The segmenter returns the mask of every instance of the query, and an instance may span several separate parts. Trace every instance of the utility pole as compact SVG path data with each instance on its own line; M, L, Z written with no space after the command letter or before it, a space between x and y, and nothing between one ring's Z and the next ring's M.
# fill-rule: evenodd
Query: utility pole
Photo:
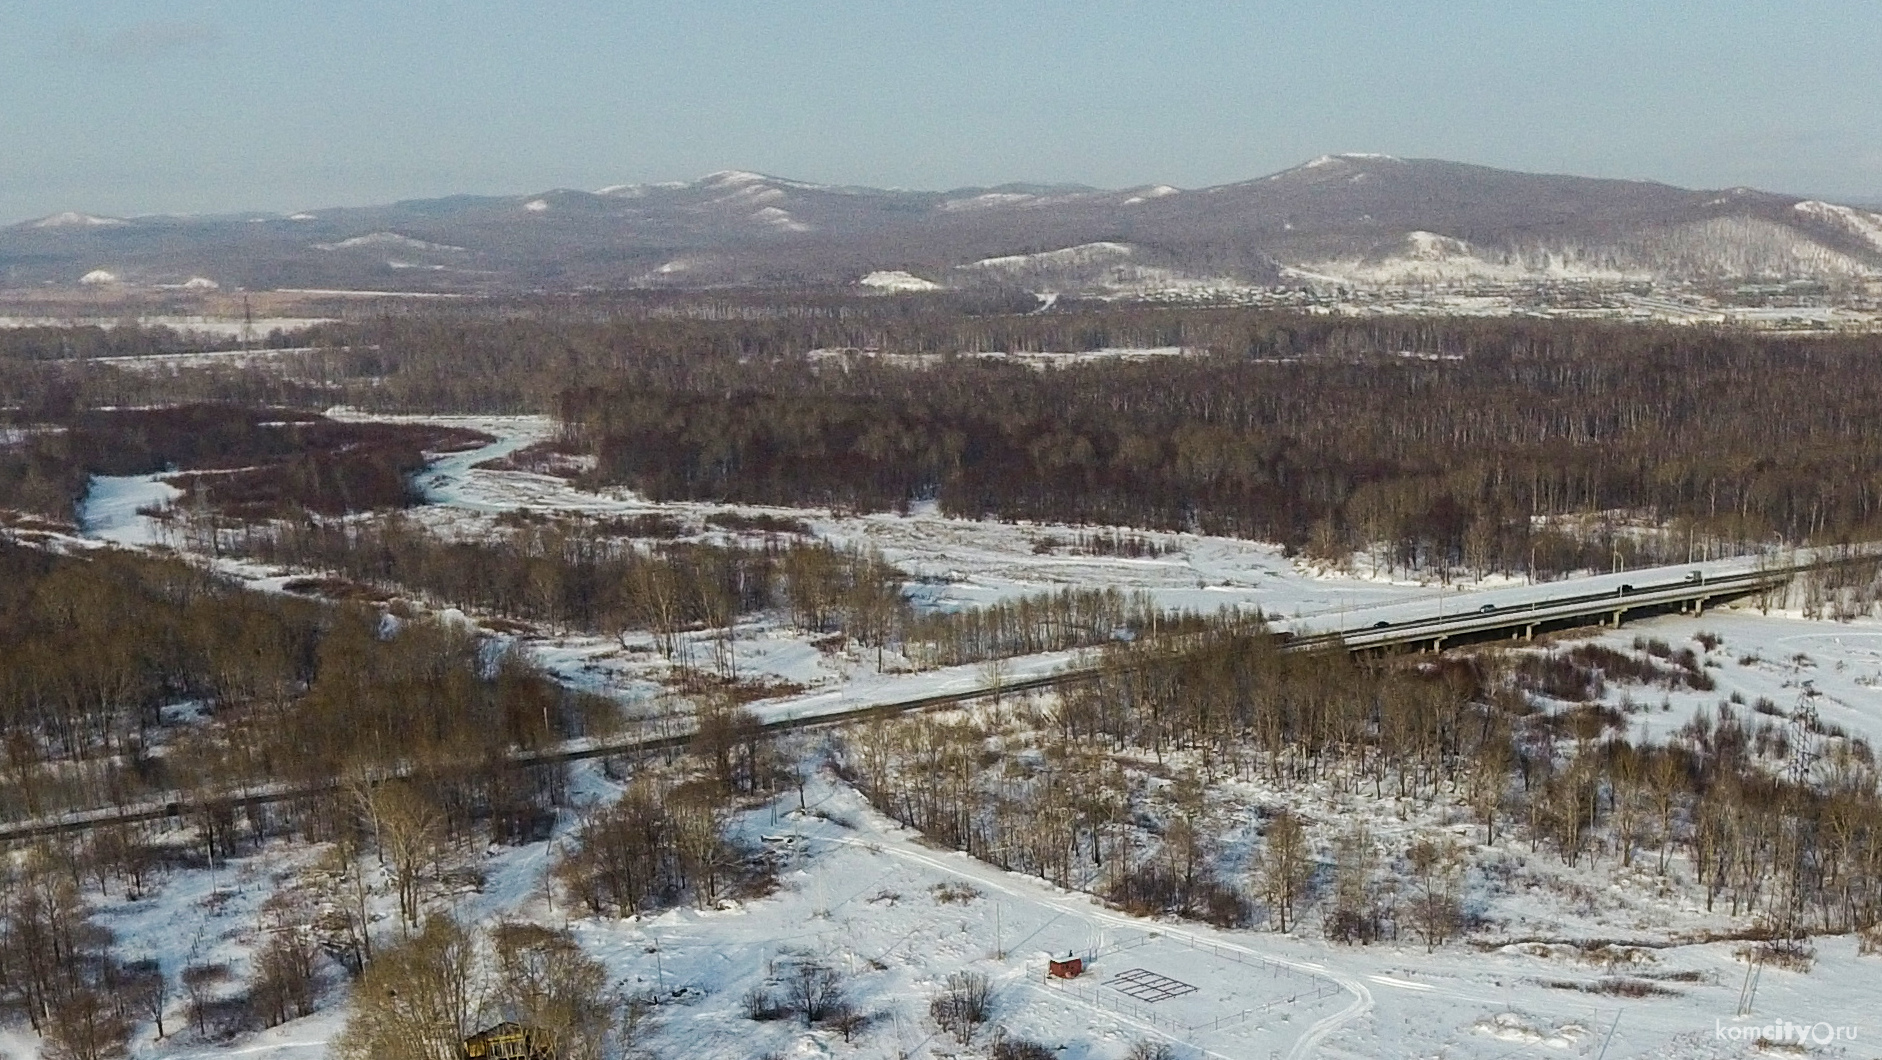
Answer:
M1751 1014L1762 969L1762 953L1754 949L1747 970L1746 979L1741 989L1741 995L1737 1015L1743 1017Z
M1621 1017L1621 1011L1617 1011L1614 1021L1607 1036L1604 1040L1601 1052L1597 1060L1604 1060L1608 1048L1611 1043Z

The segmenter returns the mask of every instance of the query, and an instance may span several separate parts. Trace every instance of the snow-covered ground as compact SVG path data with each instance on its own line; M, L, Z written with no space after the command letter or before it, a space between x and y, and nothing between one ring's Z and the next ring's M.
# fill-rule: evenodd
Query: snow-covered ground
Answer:
M1730 942L1683 942L1678 933L1728 926L1679 888L1605 859L1568 868L1513 836L1473 851L1473 863L1515 881L1492 900L1474 878L1488 930L1430 953L1412 940L1350 948L1307 937L1133 919L1040 881L934 848L876 814L850 789L826 775L808 788L809 813L797 813L795 791L743 814L739 829L785 861L775 894L711 910L677 909L647 920L588 919L548 900L542 879L574 821L565 815L552 841L478 854L485 886L432 899L473 922L511 914L570 927L619 984L660 994L650 1046L661 1057L920 1058L981 1055L937 1032L926 1003L953 971L983 971L995 984L993 1024L1045 1043L1067 1060L1119 1060L1137 1040L1168 1041L1182 1058L1614 1056L1696 1058L1768 1055L1752 1041L1780 1021L1857 1038L1778 1055L1869 1056L1882 1029L1871 1021L1882 959L1858 956L1852 938L1816 939L1817 965L1809 974L1764 968L1750 1017L1736 1017L1746 970ZM1187 534L1144 533L1164 554L1138 559L1068 554L1061 544L1092 528L1016 525L945 518L928 509L901 516L735 507L801 517L824 539L873 547L904 570L929 607L968 607L1066 585L1143 591L1165 608L1247 607L1324 629L1432 614L1439 587L1311 571L1264 544ZM1644 637L1698 650L1718 687L1706 693L1610 684L1607 702L1629 706L1630 736L1654 738L1736 694L1747 714L1763 698L1788 715L1807 704L1824 723L1882 739L1882 620L1825 621L1747 607L1642 620L1591 638L1620 651ZM147 899L107 898L100 918L120 937L122 956L157 955L173 974L194 952L245 969L264 899L292 883L322 851L283 843L219 869L177 870ZM554 434L544 417L432 417L498 438L482 449L440 458L420 482L430 503L418 516L447 532L473 532L512 508L622 515L663 511L694 522L727 506L653 503L628 491L588 492L549 476L474 467ZM984 684L987 668L961 667L920 674L882 673L868 654L826 653L795 632L754 621L738 631L739 669L809 690L754 704L764 716L791 716ZM1349 790L1272 791L1249 779L1214 784L1227 867L1244 873L1259 810L1297 801L1319 840L1361 815L1390 843L1421 827L1477 844L1476 829L1446 805L1362 798ZM873 1020L855 1044L790 1022L745 1019L741 998L777 961L812 955L846 972L848 998ZM532 648L563 680L636 699L656 693L652 648L570 636L533 639ZM140 1031L133 1056L157 1060L238 1052L266 1060L309 1060L325 1054L342 1021L337 987L317 1015L217 1046ZM153 477L96 480L81 514L85 534L129 545L161 540L139 507L174 499L175 490ZM1506 582L1444 591L1442 607L1512 606L1545 589ZM1139 970L1199 988L1150 1003L1119 991L1114 977ZM1044 958L1068 952L1096 954L1090 973L1069 985L1046 982ZM31 1035L0 1031L0 1059L33 1060L39 1044ZM1600 991L1617 974L1653 984L1665 993L1629 999ZM1014 679L1071 662L1063 653L1011 661L1002 671ZM592 765L578 765L574 786L592 800L617 791ZM1641 579L1631 572L1585 580L1593 592ZM1595 939L1623 942L1598 958L1570 943ZM966 901L941 901L937 888L978 892ZM814 763L818 747L806 739L794 751ZM1756 561L1693 565L1717 573ZM1701 651L1699 632L1721 638L1716 650Z
M90 486L78 509L79 529L86 536L127 546L145 546L162 542L165 537L163 524L140 511L169 507L183 492L169 483L160 475L134 476L93 476Z
M332 322L332 318L258 317L251 320L225 317L154 315L134 318L135 325L146 327L166 327L179 332L224 338L238 338L245 334L264 336L273 331L294 332L319 324ZM0 316L0 328L57 327L96 327L108 329L123 325L127 321L120 317Z
M247 350L222 350L184 353L139 355L113 358L99 362L120 370L139 372L165 372L188 369L216 367L221 368L248 368L262 366L289 356L314 352L315 347L292 347L288 348L259 348Z
M951 355L937 354L901 354L885 355L875 350L839 349L821 348L807 351L806 356L814 361L853 357L889 357L899 366L929 366L942 363L950 356L986 360L1012 361L1038 368L1059 367L1096 361L1141 361L1188 355L1197 352L1181 346L1159 347L1108 347L1078 351L962 351Z
M937 852L884 820L845 787L813 786L808 814L795 813L794 797L780 800L789 812L768 826L764 810L746 822L765 844L787 852L784 885L777 894L730 912L673 911L641 924L587 920L576 925L584 946L645 987L691 985L704 995L695 1005L663 1007L656 1044L685 1042L675 1055L728 1058L761 1055L945 1056L960 1049L927 1019L927 1003L952 971L986 973L994 987L992 1026L1057 1047L1069 1058L1119 1057L1136 1040L1188 1042L1187 1055L1258 1056L1287 1052L1321 1020L1353 1014L1366 991L1357 982L1207 929L1155 924L1111 913L1089 898L955 854ZM753 1024L726 1006L763 979L768 962L794 954L814 956L847 972L851 997L874 1022L855 1047L839 1047L828 1033L786 1023ZM1104 981L1137 968L1199 986L1195 994L1154 1004L1135 1000ZM1069 952L1095 958L1091 972L1074 985L1047 984L1046 960Z
M1278 546L1232 538L1122 529L1168 550L1158 557L1136 558L1067 554L1076 537L1115 528L979 521L941 516L930 503L903 515L836 516L824 509L798 509L687 502L654 502L625 488L589 492L555 476L475 467L554 436L553 423L545 416L411 418L482 431L498 439L482 448L440 457L418 480L433 509L420 514L440 527L465 526L464 518L521 510L607 516L663 513L697 521L717 512L766 513L802 519L823 539L875 549L921 584L919 597L937 606L974 606L1046 590L1107 587L1146 592L1163 608L1213 612L1225 606L1258 607L1274 615L1309 614L1417 598L1432 592L1413 583L1312 573L1285 557ZM1057 549L1037 551L1049 539L1061 543ZM334 409L335 418L356 414Z
M1612 684L1603 700L1611 705L1631 705L1629 735L1636 739L1668 735L1697 713L1714 711L1724 701L1742 717L1783 723L1804 708L1814 712L1823 724L1836 726L1875 745L1882 745L1882 619L1860 618L1846 622L1806 619L1796 610L1762 613L1750 607L1724 609L1701 616L1660 616L1602 632L1592 641L1615 650L1631 650L1636 639L1660 639L1674 648L1689 648L1698 653L1717 687L1709 691L1671 690ZM1694 638L1703 632L1718 636L1720 645L1709 653ZM1754 708L1763 699L1779 713L1763 713Z
M765 1056L877 1060L983 1056L994 1027L1045 1044L1066 1060L1120 1060L1137 1041L1166 1042L1177 1057L1258 1060L1280 1057L1437 1057L1494 1060L1515 1056L1712 1058L1768 1055L1751 1043L1761 1030L1786 1022L1856 1039L1779 1055L1868 1056L1880 959L1858 956L1851 939L1819 939L1813 971L1762 970L1750 1016L1737 1016L1746 971L1729 941L1671 945L1647 932L1638 946L1604 914L1583 928L1623 942L1597 954L1559 942L1527 940L1426 949L1411 941L1339 947L1314 938L1137 919L1106 909L1089 897L928 845L870 809L852 789L826 777L808 786L802 812L795 791L741 814L735 830L781 859L780 887L767 897L626 920L588 917L551 899L542 882L573 818L549 841L473 855L482 886L430 889L430 905L475 924L512 916L569 928L621 989L658 996L646 1045L654 1056L728 1060ZM238 983L266 929L262 904L272 895L305 887L326 847L279 842L216 867L177 870L139 900L116 893L100 900L100 921L117 934L124 957L154 956L174 976L188 962L226 963ZM311 1060L328 1052L345 1019L339 979L329 965L322 1009L315 1015L223 1043L203 1043L186 1028L180 998L169 1015L170 1038L158 1043L148 1022L133 1037L136 1060L179 1060L238 1054L264 1060ZM800 958L820 960L843 973L845 998L869 1019L854 1043L786 1019L758 1022L744 1015L744 994ZM948 975L963 971L985 974L993 984L992 1016L973 1049L963 1049L933 1024L926 1009ZM1197 989L1155 1002L1124 992L1119 976L1165 978ZM1047 981L1047 957L1086 956L1089 970L1071 983ZM0 1057L34 1060L39 1044L29 1033L0 1034ZM1656 986L1658 995L1627 999L1598 991L1618 976ZM375 899L381 945L398 934L388 899ZM613 785L588 771L576 783L591 799L611 797Z
M497 849L473 858L485 881L479 889L432 893L431 904L473 924L511 917L571 926L586 952L602 961L622 992L657 996L649 1045L654 1056L730 1060L760 1056L888 1058L960 1056L960 1048L928 1018L928 1002L952 972L979 972L992 980L992 1019L978 1037L984 1048L993 1027L1060 1047L1067 1060L1114 1060L1140 1040L1172 1042L1184 1056L1251 1057L1283 1054L1366 1013L1366 984L1288 952L1270 953L1258 938L1141 921L1111 913L1087 897L925 846L875 813L848 787L821 781L808 787L804 812L792 792L741 816L735 831L782 860L781 886L768 897L707 909L679 908L645 919L584 918L551 898L542 883L561 837L519 848ZM266 934L264 901L305 886L327 847L276 843L217 867L175 871L141 899L115 894L98 899L99 921L123 939L122 957L154 957L173 978L188 964L225 964L235 985L248 977L253 953ZM267 1060L296 1060L327 1055L345 1020L331 967L322 1012L216 1045L197 1041L177 1002L167 1019L170 1038L156 1042L148 1023L134 1037L133 1057L170 1060L237 1053ZM742 998L784 962L819 959L844 973L844 994L869 1020L853 1044L787 1019L759 1022L747 1019ZM1112 977L1138 968L1195 984L1196 994L1149 1004L1106 984ZM1075 984L1047 983L1046 959L1076 952L1091 961L1091 971ZM28 1033L0 1036L0 1057L32 1060L39 1045ZM391 910L381 894L375 927L382 946L398 936ZM613 793L592 774L585 783L597 797Z

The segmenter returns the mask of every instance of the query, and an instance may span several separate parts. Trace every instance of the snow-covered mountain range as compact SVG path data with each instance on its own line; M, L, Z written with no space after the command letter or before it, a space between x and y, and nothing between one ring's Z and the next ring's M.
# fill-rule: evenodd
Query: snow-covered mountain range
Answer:
M1882 215L1864 209L1744 188L1702 192L1650 182L1529 174L1443 161L1350 154L1325 156L1259 179L1185 191L1165 184L1116 190L1021 184L931 192L820 185L740 171L718 172L693 181L511 196L466 196L280 215L107 218L72 211L0 230L0 286L62 284L105 273L122 284L172 284L207 276L224 286L493 292L592 287L818 286L894 292L1011 287L1072 293L1117 294L1260 286L1452 286L1485 282L1814 280L1829 283L1882 280Z

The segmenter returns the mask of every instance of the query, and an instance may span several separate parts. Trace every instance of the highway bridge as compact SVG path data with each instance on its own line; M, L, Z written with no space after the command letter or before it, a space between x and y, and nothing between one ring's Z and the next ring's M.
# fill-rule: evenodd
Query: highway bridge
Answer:
M1540 632L1593 625L1619 626L1630 617L1670 613L1702 613L1710 606L1770 592L1786 585L1804 565L1762 569L1716 572L1703 567L1663 568L1634 572L1621 582L1610 576L1598 589L1580 580L1560 582L1551 590L1526 601L1477 603L1472 594L1452 599L1452 613L1366 621L1364 612L1357 613L1358 623L1341 618L1335 629L1318 631L1303 622L1288 646L1307 648L1338 645L1352 651L1441 650L1448 645L1507 639L1532 640Z
M1595 624L1617 626L1631 618L1668 613L1701 613L1710 606L1779 589L1803 570L1840 563L1876 560L1875 554L1839 558L1807 556L1789 563L1750 567L1715 564L1662 568L1538 585L1408 602L1336 615L1287 620L1276 624L1288 651L1343 650L1371 653L1412 650L1435 651L1463 643L1534 638L1538 633ZM1099 671L1089 666L983 684L967 689L907 698L854 702L836 698L795 710L793 700L756 705L766 730L781 731L845 724L926 710L950 708L991 697L1052 688L1093 679ZM0 825L0 844L111 825L176 818L208 808L231 809L263 805L328 793L342 786L339 779L311 785L263 785L205 800L190 800L181 795L160 796L133 804ZM595 758L675 750L691 743L694 733L683 722L664 732L638 731L603 740L583 740L512 754L509 766L523 768ZM467 768L489 768L488 762L466 763Z

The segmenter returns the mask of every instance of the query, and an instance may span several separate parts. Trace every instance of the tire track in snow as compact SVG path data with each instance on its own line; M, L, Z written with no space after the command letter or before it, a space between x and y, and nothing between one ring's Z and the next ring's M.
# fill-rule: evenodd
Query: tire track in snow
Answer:
M913 847L905 838L883 830L879 813L863 802L862 811L868 821L850 820L859 832L866 829L873 839L804 835L805 839L881 852L948 874L967 878L1015 898L1034 902L1098 924L1137 930L1150 930L1200 946L1216 946L1331 980L1355 997L1346 1007L1308 1026L1289 1051L1286 1060L1305 1060L1332 1034L1372 1011L1375 999L1362 980L1315 963L1280 957L1219 937L1206 938L1191 931L1173 930L1166 925L1120 915L1095 906L1095 899L1081 893L1053 893L1044 881L1018 880L1010 873L959 852L938 856ZM1098 1010L1169 1039L1168 1033L1107 1010ZM1215 1056L1221 1056L1185 1040L1172 1039Z

